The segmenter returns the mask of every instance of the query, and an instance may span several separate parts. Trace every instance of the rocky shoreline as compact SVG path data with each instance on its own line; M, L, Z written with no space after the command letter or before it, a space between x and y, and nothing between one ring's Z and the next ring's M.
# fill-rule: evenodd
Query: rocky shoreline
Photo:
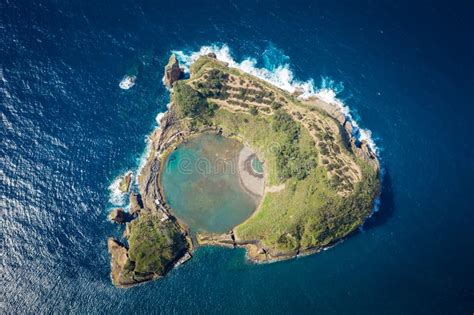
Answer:
M178 262L182 263L191 258L191 252L194 247L186 226L173 216L169 208L164 201L159 185L159 176L162 166L162 162L161 155L171 148L172 145L177 145L182 138L180 133L173 122L174 116L169 111L161 121L161 127L156 129L150 136L150 140L152 149L143 168L141 170L139 176L139 193L134 192L130 194L130 205L129 216L133 216L133 220L138 220L142 214L150 214L154 216L161 222L168 222L175 227L182 235L186 242L186 247L168 263L166 270L171 269ZM128 255L129 248L124 244L113 238L109 238L108 243L108 247L111 258L111 277L114 284L119 287L125 287L162 276L163 275L151 274L145 277L124 279L125 259ZM130 222L127 221L124 235L126 239L130 239ZM124 221L119 222L115 219L114 221L118 223L124 223ZM184 256L188 258L183 260Z
M334 242L322 247L309 248L298 251L294 254L289 255L285 254L273 255L257 240L250 242L241 240L235 231L232 230L227 233L221 234L202 232L198 234L197 241L200 246L219 246L231 248L242 247L246 249L246 259L255 263L268 263L297 258L313 254L332 247L345 239L339 239ZM374 151L373 152L365 141L358 141L352 132L352 123L350 119L344 115L340 108L333 104L327 103L317 98L312 98L304 102L317 108L330 116L337 122L346 145L349 148L360 158L366 161L378 172L380 171L380 164ZM259 211L257 207L253 215Z
M172 222L180 232L186 241L186 248L170 262L167 271L178 265L180 265L192 258L192 252L196 245L193 241L187 225L183 222L174 216L164 197L159 177L167 157L178 145L186 141L192 137L207 132L221 133L221 129L208 127L197 130L190 130L184 126L176 118L175 113L171 107L162 118L160 123L160 127L155 129L149 137L151 145L151 150L144 166L139 173L139 193L135 192L131 192L129 203L130 205L128 213L124 213L122 209L114 209L108 218L112 221L121 224L126 224L124 236L128 240L130 236L129 224L134 220L139 219L142 213L151 213L159 218L160 221ZM127 287L147 280L155 279L162 275L151 275L147 277L124 282L120 276L124 269L125 265L125 257L128 257L128 249L125 244L114 238L109 238L108 243L108 249L111 256L111 277L114 284L118 287ZM126 222L125 216L132 219Z
M221 234L203 232L196 235L196 243L192 238L186 224L175 217L167 204L160 186L160 174L167 157L179 144L193 136L206 132L224 133L220 126L204 127L199 129L191 128L183 120L178 118L173 103L170 108L162 118L160 123L160 127L155 129L149 137L151 150L144 166L138 175L139 183L139 192L131 192L130 197L130 209L128 213L124 213L122 209L117 209L109 216L113 222L126 225L124 236L129 245L114 238L108 238L108 249L111 256L111 277L114 284L118 287L126 287L161 277L171 269L191 259L194 247L208 245L230 247L228 248L242 247L246 248L248 260L259 263L264 263L294 258L314 253L334 245L330 244L321 247L307 248L291 254L277 253L271 251L258 240L242 240L233 229L227 233ZM171 254L169 261L158 271L142 272L138 267L132 257L136 247L132 248L133 240L137 238L138 229L142 220L148 220L154 224L158 239L176 248ZM379 161L366 142L360 142L352 135L352 124L337 106L325 102L316 98L312 98L303 102L322 111L337 121L343 139L348 148L353 151L355 155L367 162L379 173L380 168ZM269 187L265 187L264 178L250 174L248 167L248 161L253 152L245 147L239 159L239 173L242 173L241 182L246 189L258 196L262 197L267 192ZM176 58L172 56L165 69L164 82L167 87L172 88L174 83L182 77L182 71ZM128 191L131 182L126 177L123 189ZM174 231L173 237L169 237L169 230Z

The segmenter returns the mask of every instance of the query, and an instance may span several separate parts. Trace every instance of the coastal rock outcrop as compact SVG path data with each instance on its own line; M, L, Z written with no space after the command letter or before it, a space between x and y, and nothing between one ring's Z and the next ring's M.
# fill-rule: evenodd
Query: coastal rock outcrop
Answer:
M202 232L197 234L196 236L198 244L202 246L203 245L217 245L227 247L235 247L236 245L234 236L232 230L231 232L223 234L206 232Z
M132 215L138 215L143 208L143 204L140 195L136 193L131 193L130 196L130 206L129 213Z
M174 54L172 54L165 68L165 72L163 80L164 80L164 84L169 88L172 88L174 82L175 82L181 78L184 72L180 67L179 62Z
M346 140L346 145L360 158L364 160L369 163L369 164L377 173L380 169L380 165L376 155L365 140L359 142L353 134L354 128L351 121L344 114L339 107L332 103L325 102L317 97L313 97L304 101L305 103L315 107L321 110L337 121L342 128L342 138Z
M123 178L121 180L119 184L119 190L123 193L128 193L128 192L130 188L131 180L132 176L132 172L127 172Z
M127 222L131 220L131 216L121 208L114 208L110 213L108 217L110 221L111 221L118 224L122 224Z
M108 250L111 256L111 277L114 284L119 285L122 283L121 278L121 274L127 262L128 258L127 249L118 241L111 237L108 240Z
M348 136L352 136L353 129L352 127L352 123L348 120L347 119L343 126L346 131L348 135Z

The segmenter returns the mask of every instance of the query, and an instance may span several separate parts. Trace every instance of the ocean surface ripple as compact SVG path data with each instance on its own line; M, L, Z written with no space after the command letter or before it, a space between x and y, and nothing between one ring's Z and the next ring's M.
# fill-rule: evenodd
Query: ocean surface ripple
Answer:
M471 140L473 65L474 45L469 32L473 29L473 2L426 3L398 2L257 3L244 5L230 0L209 4L181 3L94 2L0 1L0 98L1 104L0 189L2 256L2 298L0 312L4 314L25 313L125 313L251 313L470 314L474 309L474 240L473 235L474 147ZM122 230L107 221L107 212L117 204L124 204L127 196L111 196L111 184L123 173L140 169L147 152L147 135L157 126L161 112L166 112L169 96L161 81L163 68L171 51L175 51L186 65L194 52L211 49L234 65L289 90L302 89L304 98L313 94L340 105L360 126L361 136L371 141L383 159L386 173L379 211L366 224L363 230L332 249L313 256L269 265L246 264L243 251L218 248L199 248L193 260L155 282L124 290L114 288L109 278L110 267L106 241L109 235L121 236ZM137 73L134 87L124 91L118 86L124 76Z

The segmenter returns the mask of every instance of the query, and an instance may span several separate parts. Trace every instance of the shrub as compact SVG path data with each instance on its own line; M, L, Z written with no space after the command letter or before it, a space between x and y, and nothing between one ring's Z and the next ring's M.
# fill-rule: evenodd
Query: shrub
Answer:
M271 104L272 111L273 110L275 111L281 108L282 106L282 104L275 101L274 100Z
M298 140L300 131L299 125L292 119L290 115L283 111L277 111L273 117L272 126L273 130L278 132L282 132L286 134L290 142L294 142Z
M210 108L205 98L197 91L187 84L182 81L178 81L174 84L173 91L173 100L176 105L178 109L178 113L183 117L194 117L199 116L203 114L209 114Z
M197 83L196 86L200 91L201 94L206 97L217 97L223 99L227 97L229 93L226 93L227 88L226 88L225 84L228 80L229 75L217 69L213 69L202 76L205 80Z
M278 149L276 153L278 170L280 179L284 180L289 178L294 177L300 180L304 179L315 166L316 168L316 163L315 156L308 152L302 152L297 145L287 144Z
M256 116L258 114L258 110L256 106L251 106L249 110L249 113L254 116Z

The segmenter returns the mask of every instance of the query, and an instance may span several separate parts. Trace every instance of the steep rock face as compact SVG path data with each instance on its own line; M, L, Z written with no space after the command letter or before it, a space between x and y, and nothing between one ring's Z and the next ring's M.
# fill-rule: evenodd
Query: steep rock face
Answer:
M120 182L119 186L119 190L123 193L127 193L129 191L131 182L132 174L132 172L128 172L122 179Z
M129 214L126 212L121 208L114 208L110 213L108 217L110 221L115 222L113 223L121 224L125 223L131 219Z
M118 286L122 285L121 276L122 271L128 259L127 249L120 243L111 236L108 240L108 250L111 256L111 277L114 284Z
M131 215L136 215L140 212L143 207L143 206L140 195L136 193L131 193L130 196L130 209L129 211Z
M353 130L352 125L352 123L348 120L346 120L343 126L344 126L344 127L346 131L348 136L351 137L352 137Z
M178 61L175 55L173 54L169 57L169 61L165 68L164 81L165 85L169 88L171 88L174 82L175 82L180 79L183 74L183 70L181 69Z
M361 140L360 144L353 134L353 126L350 120L347 119L345 115L341 111L341 109L333 104L323 101L317 97L313 97L309 99L304 101L305 103L318 108L327 113L329 116L333 118L342 126L342 130L345 135L341 135L347 140L347 144L358 157L368 162L371 167L378 172L380 171L380 164L375 153L371 150L369 146L365 140Z

